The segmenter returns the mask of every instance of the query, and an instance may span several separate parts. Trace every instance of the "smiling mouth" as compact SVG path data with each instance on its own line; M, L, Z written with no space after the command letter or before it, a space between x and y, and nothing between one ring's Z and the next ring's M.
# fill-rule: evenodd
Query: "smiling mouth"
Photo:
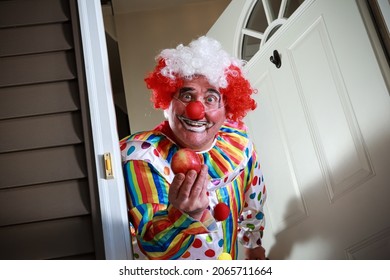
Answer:
M187 118L183 116L177 116L185 128L186 129L190 131L197 132L203 132L212 127L215 124L205 121L195 121Z

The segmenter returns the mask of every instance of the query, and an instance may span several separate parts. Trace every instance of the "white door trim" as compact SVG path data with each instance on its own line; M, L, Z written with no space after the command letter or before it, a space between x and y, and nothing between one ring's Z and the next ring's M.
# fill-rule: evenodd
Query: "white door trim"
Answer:
M132 259L127 213L126 199L119 144L116 122L115 108L113 102L107 50L101 6L100 0L78 0L78 5L82 42L91 119L95 158L96 162L98 188L99 194L103 228L104 242L106 259ZM103 153L111 153L112 159L113 179L105 179L105 173L103 163Z

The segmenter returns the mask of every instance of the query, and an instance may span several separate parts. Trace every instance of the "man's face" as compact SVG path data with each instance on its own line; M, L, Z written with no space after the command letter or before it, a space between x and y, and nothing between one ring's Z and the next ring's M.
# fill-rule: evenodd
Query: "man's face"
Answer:
M202 151L211 148L215 136L226 119L224 106L222 96L216 88L210 85L206 78L202 76L197 76L190 80L185 80L181 88L175 93L173 98L169 107L165 112L170 126L176 138L175 139L178 145L190 148L196 151ZM201 101L204 106L205 113L203 118L199 120L191 120L186 111L186 105L194 101Z

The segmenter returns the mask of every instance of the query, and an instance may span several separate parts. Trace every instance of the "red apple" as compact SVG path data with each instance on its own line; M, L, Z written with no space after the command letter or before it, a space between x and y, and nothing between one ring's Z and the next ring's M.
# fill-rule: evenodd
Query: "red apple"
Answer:
M205 114L205 110L202 102L198 101L192 101L194 102L190 102L186 107L186 116L192 120L199 120L203 118Z
M188 148L183 148L181 149L180 149L173 155L171 163L171 168L172 170L175 174L182 173L186 174L188 170L194 170L198 173L199 173L201 169L201 165L202 165L198 155L192 150Z

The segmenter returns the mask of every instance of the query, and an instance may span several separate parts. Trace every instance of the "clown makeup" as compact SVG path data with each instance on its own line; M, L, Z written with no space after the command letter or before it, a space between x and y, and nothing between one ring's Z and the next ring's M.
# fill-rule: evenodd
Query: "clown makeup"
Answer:
M165 112L167 116L170 126L175 136L177 144L183 147L187 147L199 151L207 150L212 146L215 136L226 119L222 96L216 88L211 85L205 77L201 76L196 76L190 80L185 79L182 87L175 93L169 108ZM194 105L194 103L198 103L196 107L189 110L190 105Z
M183 103L184 106L187 106L190 102L199 101L201 98L200 102L201 101L204 107L204 111L207 112L214 110L220 109L224 105L222 101L222 95L216 89L212 88L207 89L206 93L202 96L200 97L197 93L194 88L188 87L184 87L179 90L179 92L178 96L174 96L174 98Z

